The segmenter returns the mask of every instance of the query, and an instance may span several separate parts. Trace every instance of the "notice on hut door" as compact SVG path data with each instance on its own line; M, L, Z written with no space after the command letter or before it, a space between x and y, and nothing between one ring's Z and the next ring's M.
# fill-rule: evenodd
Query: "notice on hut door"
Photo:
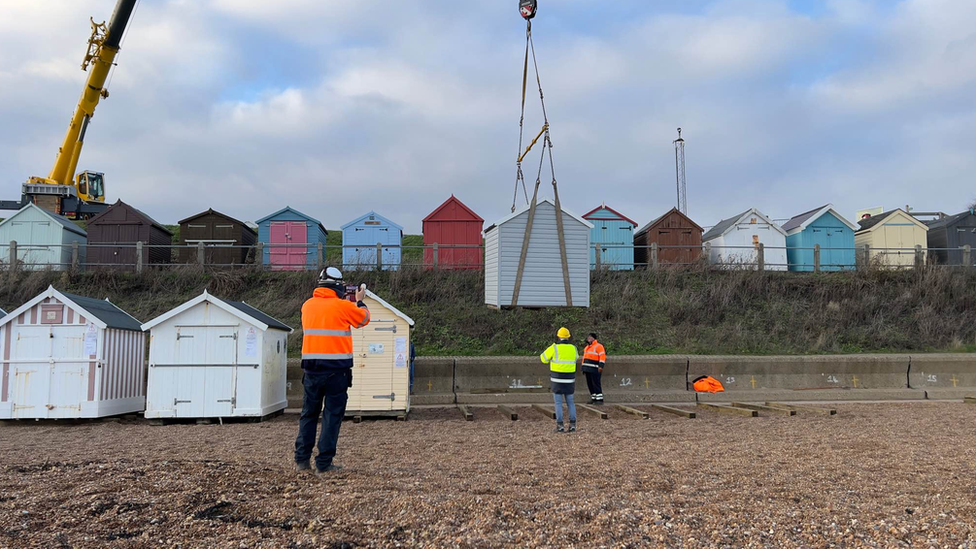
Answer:
M245 342L245 351L244 353L246 357L257 357L257 336L255 328L250 327L246 333Z
M395 368L406 368L406 338L398 337L395 340Z
M89 323L86 330L84 341L84 355L88 356L97 355L97 328L93 323Z

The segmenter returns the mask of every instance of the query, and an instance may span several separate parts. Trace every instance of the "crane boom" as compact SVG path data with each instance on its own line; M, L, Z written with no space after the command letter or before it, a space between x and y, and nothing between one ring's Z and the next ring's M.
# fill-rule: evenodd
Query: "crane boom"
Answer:
M101 98L109 96L104 86L114 61L120 49L121 40L137 0L118 0L109 24L92 22L92 34L89 40L89 48L82 65L83 70L89 69L89 75L83 92L71 120L51 171L45 181L34 181L64 185L72 185L75 171L83 145L87 127ZM80 198L85 201L92 200L104 201L104 196L86 192Z

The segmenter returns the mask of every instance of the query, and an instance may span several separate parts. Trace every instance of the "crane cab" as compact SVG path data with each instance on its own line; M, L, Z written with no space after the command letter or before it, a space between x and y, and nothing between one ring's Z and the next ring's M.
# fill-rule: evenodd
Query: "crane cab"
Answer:
M76 179L76 185L78 197L85 202L95 202L104 203L105 197L104 173L100 172L86 171L77 174Z

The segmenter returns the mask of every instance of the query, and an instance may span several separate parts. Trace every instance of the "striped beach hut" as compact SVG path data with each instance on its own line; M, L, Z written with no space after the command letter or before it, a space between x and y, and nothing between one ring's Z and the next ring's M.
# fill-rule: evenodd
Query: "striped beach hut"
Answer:
M0 320L0 354L3 358L0 391L0 419L93 418L142 411L145 403L145 336L138 321L109 301L68 294L49 288Z

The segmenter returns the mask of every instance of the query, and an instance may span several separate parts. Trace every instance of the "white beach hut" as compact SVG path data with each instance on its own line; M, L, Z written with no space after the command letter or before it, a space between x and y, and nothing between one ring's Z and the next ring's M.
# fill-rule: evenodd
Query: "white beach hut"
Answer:
M766 215L753 208L738 215L721 221L703 235L702 240L708 250L710 263L730 268L758 268L758 245L763 244L764 270L787 270L786 232Z
M582 218L563 209L561 213L565 239L570 293L567 297L557 226L556 207L550 199L538 202L529 240L516 307L529 307L567 306L570 297L573 306L588 307L590 299L590 243L592 224ZM485 230L485 303L494 308L511 308L517 282L521 256L529 214L529 207L524 208L498 221Z
M219 299L205 291L201 295L142 325L142 329L150 332L150 347L146 418L262 417L284 409L287 403L286 396L287 338L292 331L290 327L245 303Z

